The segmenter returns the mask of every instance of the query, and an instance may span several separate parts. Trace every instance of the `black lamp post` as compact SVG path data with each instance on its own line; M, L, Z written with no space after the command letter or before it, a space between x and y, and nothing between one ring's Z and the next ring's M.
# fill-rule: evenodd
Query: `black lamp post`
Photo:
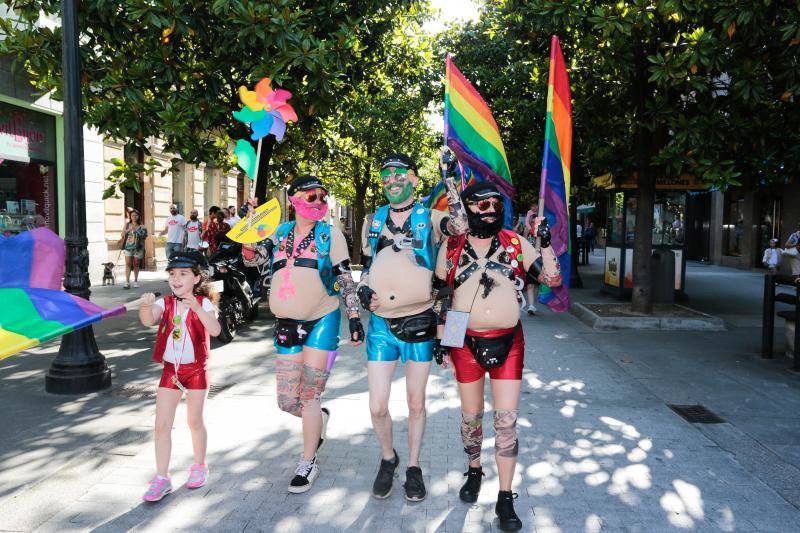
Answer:
M86 227L82 105L80 73L81 67L79 45L78 10L79 0L61 0L62 44L66 180L65 186L67 259L64 285L67 292L88 299L90 295L88 270L89 258L87 246ZM111 374L105 359L98 349L94 337L93 328L89 326L63 336L59 351L46 376L46 391L55 394L77 394L95 391L111 387Z

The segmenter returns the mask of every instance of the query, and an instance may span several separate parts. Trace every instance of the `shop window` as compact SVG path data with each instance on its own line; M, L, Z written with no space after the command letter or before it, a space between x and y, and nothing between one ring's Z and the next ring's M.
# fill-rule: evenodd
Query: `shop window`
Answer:
M612 208L609 210L610 214L607 225L609 233L608 238L608 242L621 243L623 239L622 222L623 224L624 193L622 192L612 193L611 200Z
M724 207L723 222L723 247L724 255L735 256L741 256L743 243L744 231L744 200L743 196L737 195L726 195L726 202Z
M57 215L57 183L55 137L55 120L52 116L0 102L0 234L9 235L37 227L46 227L58 232Z
M686 194L682 192L675 192L657 191L654 207L654 216L652 240L654 245L674 245L683 246L685 239L685 226Z

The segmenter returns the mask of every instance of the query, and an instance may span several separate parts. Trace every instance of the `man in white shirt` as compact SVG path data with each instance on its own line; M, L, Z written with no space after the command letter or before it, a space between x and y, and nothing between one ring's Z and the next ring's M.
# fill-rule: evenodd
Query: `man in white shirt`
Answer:
M190 213L190 219L186 224L186 250L199 250L200 246L202 229L202 224L199 220L199 212L194 208Z
M167 241L165 249L167 260L171 257L173 253L178 252L183 250L186 220L184 216L179 214L175 204L170 204L170 210L171 216L167 219L165 227L160 233L162 236L167 234Z
M235 206L229 206L227 210L228 217L225 218L225 222L232 228L242 219L236 214L236 210Z

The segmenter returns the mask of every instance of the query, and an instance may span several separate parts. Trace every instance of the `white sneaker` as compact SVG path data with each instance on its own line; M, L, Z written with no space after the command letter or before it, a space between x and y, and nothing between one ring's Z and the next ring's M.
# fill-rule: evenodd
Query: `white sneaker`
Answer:
M123 286L123 289L130 289L130 284L126 282Z
M317 464L316 456L310 460L301 459L296 469L294 478L291 481L288 487L288 492L297 494L303 493L309 490L313 484L314 480L318 477L320 470Z
M328 408L324 407L321 408L322 414L322 428L317 450L317 453L319 453L323 447L326 441L326 433L328 422L330 417L330 413Z
M133 285L134 288L139 288L139 284L138 282L134 282Z
M526 310L528 315L531 316L535 316L537 310L535 306L531 304L529 305L528 305Z

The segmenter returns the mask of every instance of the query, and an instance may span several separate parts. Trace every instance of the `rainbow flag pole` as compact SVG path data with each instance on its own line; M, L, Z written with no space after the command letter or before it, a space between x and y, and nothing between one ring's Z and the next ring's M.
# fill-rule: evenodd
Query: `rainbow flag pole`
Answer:
M539 203L539 216L547 218L552 236L551 246L559 261L563 277L563 286L553 288L542 286L539 301L557 312L566 311L570 305L569 293L570 263L569 221L568 208L570 185L570 173L572 138L571 99L569 84L566 68L558 37L553 35L552 40L547 99L547 107L544 152L541 176Z

